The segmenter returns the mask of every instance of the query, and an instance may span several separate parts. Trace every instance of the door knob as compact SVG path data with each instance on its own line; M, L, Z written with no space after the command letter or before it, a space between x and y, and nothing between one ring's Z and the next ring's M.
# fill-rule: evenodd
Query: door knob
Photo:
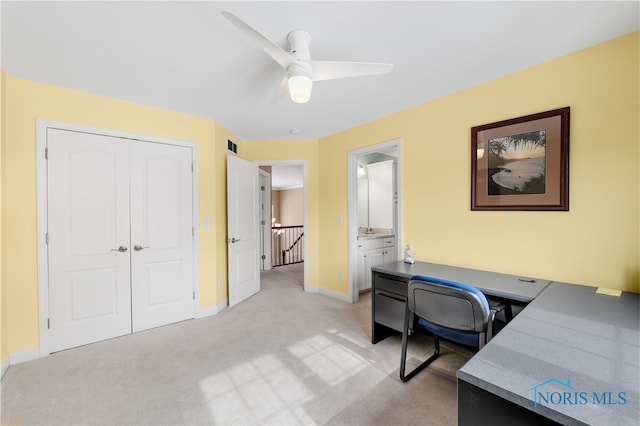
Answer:
M240 239L232 238L230 240L231 243L234 243L240 241Z
M123 253L127 251L129 249L125 246L120 246L120 247L113 249L109 250L112 251L116 251L123 252Z
M149 246L145 246L135 245L134 248L135 251L140 251L147 248L151 248Z

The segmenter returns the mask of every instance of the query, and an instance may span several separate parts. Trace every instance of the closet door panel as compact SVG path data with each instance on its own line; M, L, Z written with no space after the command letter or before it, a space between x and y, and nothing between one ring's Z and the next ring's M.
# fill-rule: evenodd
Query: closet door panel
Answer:
M194 296L192 196L192 148L160 144L134 142L131 146L131 198L132 292L133 332L138 331L194 317Z
M92 134L54 129L48 129L47 134L48 162L47 174L48 194L49 329L51 337L51 352L131 333L129 234L129 143L120 139Z

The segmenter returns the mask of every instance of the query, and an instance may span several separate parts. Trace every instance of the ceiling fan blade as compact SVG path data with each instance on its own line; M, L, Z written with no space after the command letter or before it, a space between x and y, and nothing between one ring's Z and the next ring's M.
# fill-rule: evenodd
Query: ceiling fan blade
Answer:
M393 64L379 63L345 62L339 61L304 61L311 65L312 69L312 81L319 81L352 77L388 73L393 69Z
M295 58L276 44L264 36L239 18L231 13L223 10L220 14L224 17L256 44L279 64L283 67L286 68L293 63L298 62Z
M275 105L279 103L285 99L288 95L288 84L287 86L288 78L286 74L280 84L274 91L270 101L270 105Z

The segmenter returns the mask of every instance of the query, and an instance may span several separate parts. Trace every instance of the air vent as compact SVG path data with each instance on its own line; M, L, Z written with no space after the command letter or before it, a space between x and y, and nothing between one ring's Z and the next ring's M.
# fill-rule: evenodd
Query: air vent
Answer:
M227 149L235 154L237 154L238 150L237 149L237 144L234 142L228 139L227 144Z

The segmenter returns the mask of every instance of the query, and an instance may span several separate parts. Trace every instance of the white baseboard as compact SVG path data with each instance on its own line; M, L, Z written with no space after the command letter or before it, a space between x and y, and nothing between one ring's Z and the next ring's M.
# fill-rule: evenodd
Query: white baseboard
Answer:
M14 365L20 363L37 359L40 357L40 349L37 347L31 348L9 354L9 365Z
M1 365L0 378L2 377L9 366L40 358L40 349L37 347L11 353L2 361ZM226 298L216 306L197 310L195 314L195 318L201 318L213 315L215 315L225 309L229 305Z
M352 303L350 298L349 295L345 295L341 293L321 287L317 286L307 286L305 291L311 293L318 293L330 297L341 300L348 303Z
M304 288L304 291L308 293L319 293L319 287L317 286L306 285Z
M195 318L201 318L218 314L228 306L228 301L225 297L225 299L217 305L212 307L206 308L202 308L198 309L196 313Z
M0 374L0 379L3 377L9 366L9 355L7 355L3 361L2 359Z

